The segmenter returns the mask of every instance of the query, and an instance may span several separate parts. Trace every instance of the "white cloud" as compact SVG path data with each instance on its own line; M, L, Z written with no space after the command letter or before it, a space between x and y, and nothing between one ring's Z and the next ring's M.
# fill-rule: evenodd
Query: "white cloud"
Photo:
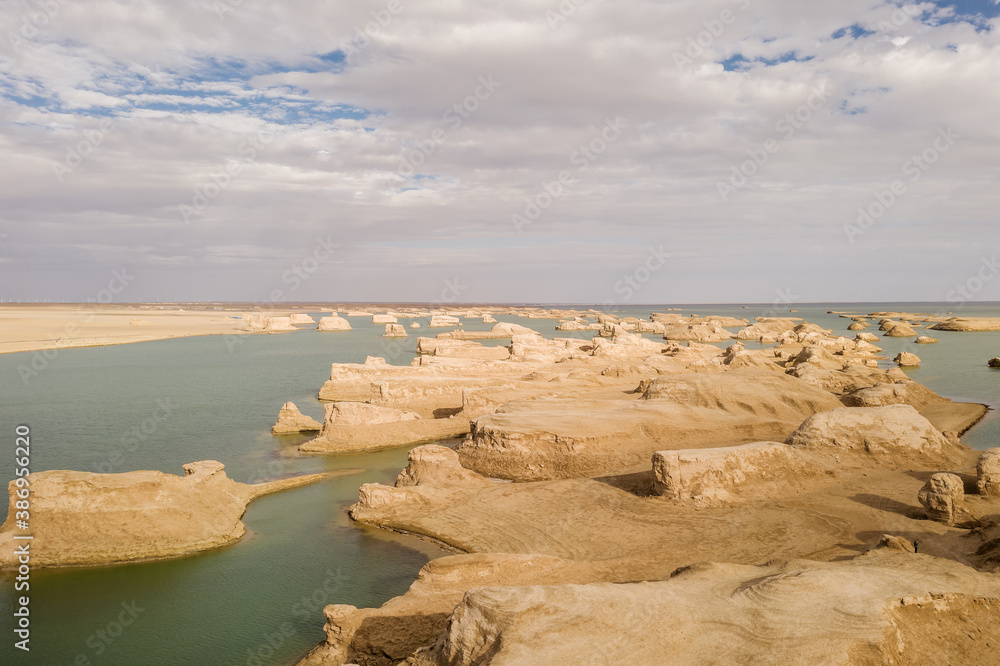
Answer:
M606 299L608 238L621 238L615 256L642 255L649 244L668 243L680 264L699 279L653 285L642 296L655 300L764 300L792 283L805 299L934 298L955 269L993 247L999 90L998 23L947 22L949 11L931 3L907 6L851 0L839 3L759 2L586 2L553 29L545 14L560 3L410 2L342 65L317 59L347 43L387 3L244 2L220 18L207 0L66 3L32 39L0 47L0 144L7 158L1 166L0 225L8 235L3 278L34 270L32 257L45 256L64 284L93 262L118 260L99 245L171 243L162 253L135 252L137 271L148 265L160 281L146 281L149 298L265 298L270 285L211 270L209 265L245 261L279 276L288 257L305 252L321 232L354 249L337 268L365 298L429 300L440 279L460 269L472 284L468 298ZM947 126L961 136L857 242L849 243L843 227ZM772 137L780 146L737 193L722 202L717 186ZM520 236L510 220L566 169L571 183ZM109 113L114 129L59 182L52 171ZM234 161L241 167L188 225L179 212ZM418 259L357 250L386 239L429 244ZM628 128L591 158L580 158L612 118L623 118ZM834 93L786 138L789 120L824 85ZM883 286L873 281L888 262L911 278ZM3 8L3 34L22 25L20 8ZM170 269L185 271L189 293L173 294ZM303 286L303 297L334 298L318 281ZM416 156L418 179L399 175L406 156ZM719 61L737 54L746 59L738 71L725 71ZM492 77L500 87L476 99L481 77ZM872 34L832 36L856 24ZM676 53L691 58L690 66L678 66ZM715 23L728 9L732 22Z

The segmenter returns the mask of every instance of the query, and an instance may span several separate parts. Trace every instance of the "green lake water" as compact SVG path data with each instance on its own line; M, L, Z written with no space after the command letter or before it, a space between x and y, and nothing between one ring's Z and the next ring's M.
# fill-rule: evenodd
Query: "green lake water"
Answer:
M385 356L393 364L409 364L419 335L439 332L422 329L401 340L380 338L384 328L355 317L352 332L322 333L312 330L273 335L186 338L111 347L60 350L37 375L23 382L17 368L32 363L33 352L0 355L0 481L13 479L14 428L21 423L32 427L32 472L55 469L113 472L152 469L180 475L184 463L208 459L220 460L233 480L253 483L294 474L353 469L358 473L255 500L244 518L250 534L230 547L180 559L101 568L32 571L31 578L31 653L15 650L12 629L13 583L9 575L0 578L0 664L81 665L265 665L294 663L323 638L322 606L332 602L374 607L405 591L424 562L446 553L423 541L354 525L345 514L363 482L391 483L406 463L407 449L339 456L301 456L294 449L306 436L274 438L269 432L281 403L290 400L317 420L323 413L315 393L328 377L331 362L362 362L367 355ZM921 356L923 365L906 373L945 396L989 404L995 409L962 439L978 450L1000 445L1000 371L986 368L987 359L1000 355L1000 333L929 332L940 344L914 347L908 339L884 338L880 345L890 359L905 347ZM682 313L797 316L847 334L847 321L826 310L940 312L956 307L937 304L788 305L784 306L685 306ZM556 333L554 321L498 317L538 329L548 337L592 337L592 332ZM1000 317L1000 305L965 306L958 315ZM617 309L642 318L663 307L637 306ZM122 609L131 609L134 620L118 634ZM466 321L466 329L483 331L490 325Z

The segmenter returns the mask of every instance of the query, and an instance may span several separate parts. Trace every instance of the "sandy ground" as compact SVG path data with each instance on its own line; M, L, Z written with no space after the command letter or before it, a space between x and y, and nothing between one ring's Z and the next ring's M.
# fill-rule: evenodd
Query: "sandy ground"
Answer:
M19 305L0 304L0 353L20 352L64 348L112 345L190 336L236 334L245 326L244 319L236 319L247 313L238 311L174 310L147 309L140 307L53 304ZM131 325L132 320L141 320L149 324ZM288 311L269 314L288 315Z

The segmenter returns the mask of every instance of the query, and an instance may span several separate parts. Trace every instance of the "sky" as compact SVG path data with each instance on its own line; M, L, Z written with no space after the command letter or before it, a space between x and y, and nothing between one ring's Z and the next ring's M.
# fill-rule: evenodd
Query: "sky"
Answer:
M993 0L961 0L900 4L875 0L694 0L683 2L632 0L283 0L2 0L0 18L0 299L62 301L267 301L650 303L1000 300L998 216L1000 212L1000 6Z

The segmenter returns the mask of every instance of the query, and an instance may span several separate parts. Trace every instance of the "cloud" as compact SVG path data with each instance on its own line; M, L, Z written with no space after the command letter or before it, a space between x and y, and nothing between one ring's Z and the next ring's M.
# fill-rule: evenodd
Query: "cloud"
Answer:
M618 278L652 246L669 245L676 265L642 292L644 301L773 301L773 291L790 287L806 300L942 299L954 274L994 249L997 126L990 110L999 107L998 7L994 2L844 3L732 0L692 3L571 1L318 3L209 0L124 2L93 0L63 4L42 24L34 4L7 3L0 13L0 144L6 158L0 166L0 229L9 236L1 247L0 279L22 298L87 297L88 280L119 266L119 246L132 247L131 265L146 299L264 299L290 263L308 254L319 236L332 235L344 251L301 289L301 298L431 300L444 280L459 275L470 284L467 299L603 301ZM905 181L906 193L853 243L845 229L893 180ZM961 137L913 181L904 164L931 148L939 130L950 127ZM519 232L512 219L535 204L540 214ZM885 283L877 277L891 267L906 278ZM602 134L610 121L625 127L613 140ZM829 99L816 104L816 90L827 90ZM564 176L558 196L545 193ZM24 280L44 268L47 278Z

